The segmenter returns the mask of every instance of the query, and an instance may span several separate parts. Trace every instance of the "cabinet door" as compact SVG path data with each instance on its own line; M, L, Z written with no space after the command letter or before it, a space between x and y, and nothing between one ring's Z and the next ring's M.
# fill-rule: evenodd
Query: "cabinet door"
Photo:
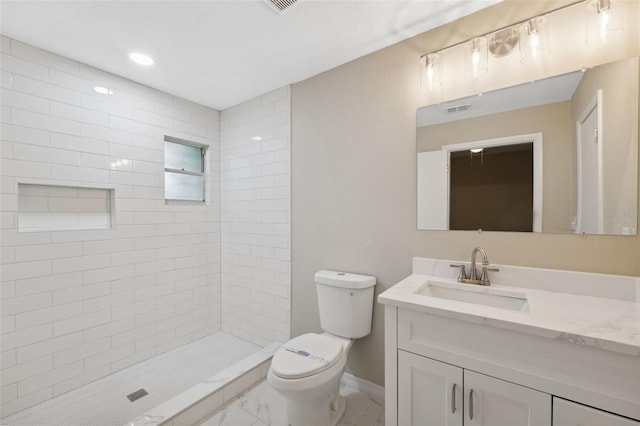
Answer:
M498 426L502 425L517 426L551 426L551 395L518 385L467 370L464 371L465 426Z
M554 426L640 426L640 422L625 418L602 411L579 404L554 397L553 402L553 422Z
M398 351L398 426L462 426L463 420L462 384L463 370L457 367L402 351Z

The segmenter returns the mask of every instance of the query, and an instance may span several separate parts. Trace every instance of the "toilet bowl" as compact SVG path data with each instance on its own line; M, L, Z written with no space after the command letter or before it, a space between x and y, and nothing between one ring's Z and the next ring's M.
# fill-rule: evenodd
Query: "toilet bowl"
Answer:
M287 342L274 354L267 377L269 384L286 399L288 426L335 426L343 415L346 405L344 400L339 394L339 385L353 340L370 334L373 302L373 287L376 282L375 277L332 271L318 271L315 276L319 307L321 328L326 332L322 334L309 333L299 336Z
M344 400L339 394L339 384L345 368L348 353L353 341L326 333L320 334L309 333L291 340L281 347L274 355L267 379L271 386L286 399L288 423L291 426L335 426L343 415L346 406Z

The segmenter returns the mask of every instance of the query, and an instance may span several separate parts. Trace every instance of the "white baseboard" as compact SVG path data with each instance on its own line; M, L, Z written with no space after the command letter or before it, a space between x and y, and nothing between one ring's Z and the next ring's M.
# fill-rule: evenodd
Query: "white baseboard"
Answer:
M384 387L365 380L357 377L349 373L343 373L342 381L347 385L359 389L359 391L372 397L380 402L384 403L384 396L385 394Z

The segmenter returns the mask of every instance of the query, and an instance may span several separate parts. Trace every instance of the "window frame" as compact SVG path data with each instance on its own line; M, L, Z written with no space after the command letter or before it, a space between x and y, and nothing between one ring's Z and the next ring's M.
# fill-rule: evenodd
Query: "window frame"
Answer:
M163 144L163 160L164 172L163 177L165 178L164 191L165 203L193 203L202 204L206 203L206 155L208 146L191 141L167 135L165 134ZM175 169L166 167L165 142L183 145L190 147L199 149L201 156L201 172L186 171L183 169ZM167 172L177 174L196 176L200 176L202 179L202 199L181 199L167 198L166 177Z

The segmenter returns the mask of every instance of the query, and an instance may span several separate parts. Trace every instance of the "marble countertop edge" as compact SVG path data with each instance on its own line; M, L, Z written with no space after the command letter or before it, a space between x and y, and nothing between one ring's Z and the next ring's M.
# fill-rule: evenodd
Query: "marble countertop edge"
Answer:
M493 286L494 289L506 289L526 294L530 307L530 312L521 312L417 294L415 293L430 280L445 281L449 279L430 275L412 274L378 296L378 301L383 304L487 325L546 338L560 340L580 345L633 356L640 358L640 303L563 293L520 287Z

